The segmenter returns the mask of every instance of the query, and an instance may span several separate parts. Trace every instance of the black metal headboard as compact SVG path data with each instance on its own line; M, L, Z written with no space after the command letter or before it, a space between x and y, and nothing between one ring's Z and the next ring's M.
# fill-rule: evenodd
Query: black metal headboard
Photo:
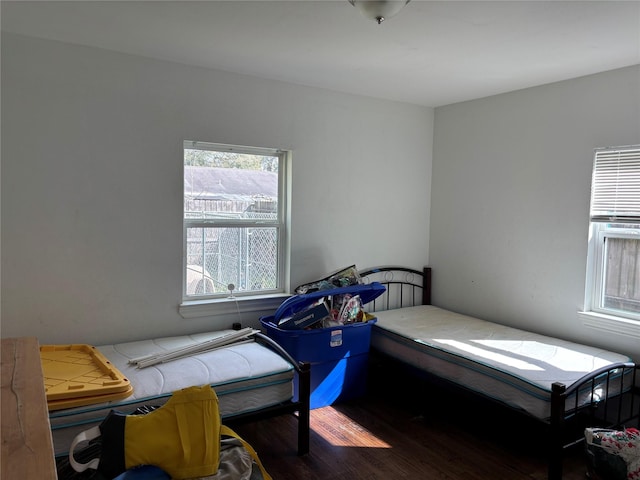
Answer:
M385 293L364 307L369 311L381 311L411 306L431 304L431 267L426 267L421 271L405 267L391 266L369 268L358 271L364 283L378 282L384 285L387 289Z

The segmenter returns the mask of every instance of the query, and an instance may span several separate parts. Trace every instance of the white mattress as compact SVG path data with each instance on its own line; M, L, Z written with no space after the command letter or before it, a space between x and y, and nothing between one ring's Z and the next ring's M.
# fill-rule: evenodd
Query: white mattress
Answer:
M551 385L555 382L560 382L568 386L593 370L618 362L631 361L628 357L612 352L541 335L481 320L452 312L430 305L424 305L379 312L375 312L378 319L372 330L372 347L419 369L449 380L529 413L537 418L546 419L550 416L550 403Z
M128 363L130 359L183 347L208 340L230 332L230 330L101 346L97 347L114 366L128 378L133 388L133 393L128 398L99 404L54 411L49 414L53 437L55 454L60 455L66 454L73 439L80 432L100 423L112 408L129 414L142 405L163 405L172 392L189 386L209 384L213 386L218 396L221 415L225 418L244 413L252 412L290 400L293 396L294 367L278 354L256 342L238 344L140 369Z

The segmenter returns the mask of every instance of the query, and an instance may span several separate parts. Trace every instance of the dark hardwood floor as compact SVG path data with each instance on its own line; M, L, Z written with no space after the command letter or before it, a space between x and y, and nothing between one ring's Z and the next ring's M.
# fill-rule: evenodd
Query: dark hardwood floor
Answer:
M547 479L547 464L545 458L545 433L540 424L501 407L463 395L444 400L429 385L423 385L417 391L407 385L416 385L411 379L396 375L397 390L383 389L379 382L369 380L369 390L364 397L311 411L310 454L299 457L296 452L296 419L292 416L284 416L235 427L236 431L256 449L266 469L275 480L438 479L490 479L494 480ZM565 459L564 480L585 480L586 466L581 450L577 449Z

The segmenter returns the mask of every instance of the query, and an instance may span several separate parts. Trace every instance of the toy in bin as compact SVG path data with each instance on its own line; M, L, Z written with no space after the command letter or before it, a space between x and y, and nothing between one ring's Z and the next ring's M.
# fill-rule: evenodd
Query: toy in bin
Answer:
M361 278L358 272L356 265L353 265L337 271L322 279L296 287L295 292L297 294L306 294L321 290L332 289L340 287L345 287L360 284L362 283Z
M364 312L361 307L372 301L387 290L382 284L375 282L369 284L362 284L339 288L316 291L312 293L292 296L280 305L273 316L261 317L260 321L268 336L274 340L288 352L296 361L305 361L311 363L311 393L310 404L311 408L318 408L360 396L365 393L371 330L377 319L372 315ZM321 301L327 308L321 311L323 316L329 309L329 317L316 320L314 324L305 328L286 328L286 322L302 313L303 319ZM351 314L356 314L353 320L343 320ZM337 311L338 304L333 302L335 298L342 302Z
M278 323L278 327L287 330L308 328L330 317L330 311L323 297L322 298L310 306L291 316L281 319Z
M310 328L320 328L335 327L352 323L366 321L366 316L362 306L373 300L385 291L385 286L375 282L371 284L350 286L316 291L312 293L293 296L283 302L274 315L273 322L278 328L286 330Z

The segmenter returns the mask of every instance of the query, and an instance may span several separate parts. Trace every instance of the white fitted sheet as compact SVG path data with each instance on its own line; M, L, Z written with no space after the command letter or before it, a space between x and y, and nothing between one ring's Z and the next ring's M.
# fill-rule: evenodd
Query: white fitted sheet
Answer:
M533 333L459 314L430 305L422 305L392 310L376 312L378 320L372 331L371 347L419 369L449 380L526 412L540 419L547 419L550 415L551 384L560 382L568 386L594 370L614 363L632 361L627 357L617 353Z
M220 411L223 418L255 411L291 400L293 396L294 367L278 354L256 342L237 344L140 369L128 363L130 359L184 347L212 339L230 332L226 330L183 336L171 337L101 346L97 346L98 350L119 370L128 378L133 388L133 394L125 399L49 412L49 417L53 436L55 455L66 454L73 439L79 433L100 423L112 408L129 414L142 405L163 405L174 391L191 386L208 384L213 386L218 396Z

